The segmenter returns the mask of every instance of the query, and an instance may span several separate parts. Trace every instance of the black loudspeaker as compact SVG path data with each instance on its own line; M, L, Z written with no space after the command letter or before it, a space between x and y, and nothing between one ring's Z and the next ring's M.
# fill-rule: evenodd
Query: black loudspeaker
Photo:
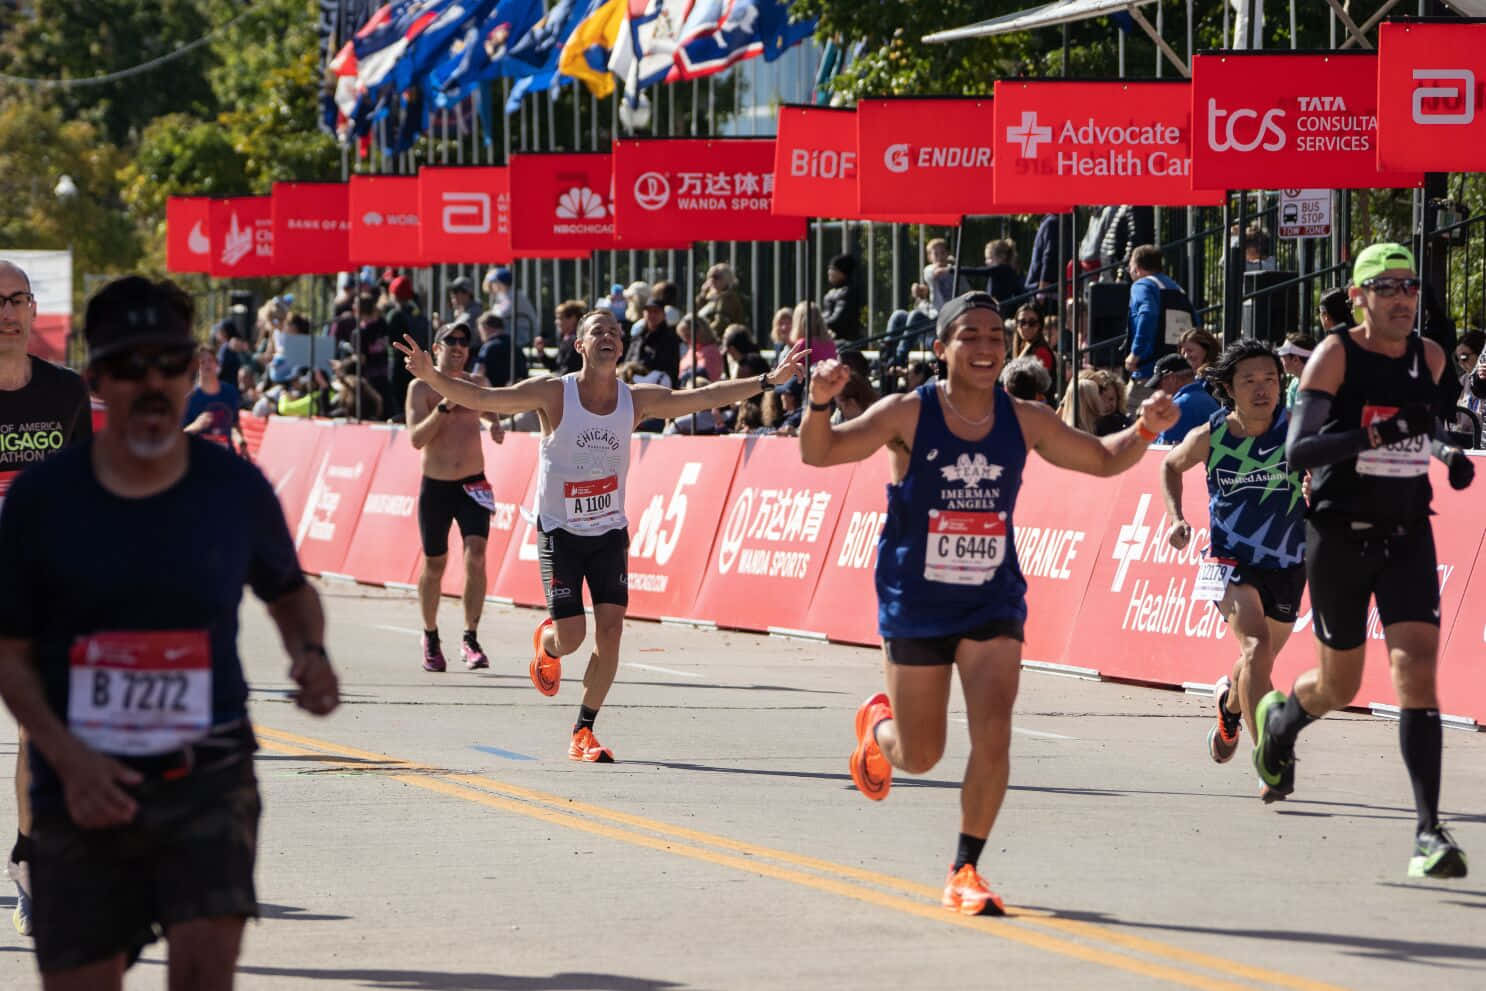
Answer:
M1255 338L1276 345L1282 344L1286 335L1300 328L1300 283L1296 283L1243 301L1241 329L1243 338ZM1295 279L1298 273L1285 271L1252 271L1243 273L1243 292L1246 297L1265 289Z
M1088 315L1087 354L1082 360L1097 367L1112 367L1120 365L1128 348L1126 337L1129 312L1130 283L1120 282L1091 282L1086 288L1086 302ZM1098 346L1107 342L1107 346Z

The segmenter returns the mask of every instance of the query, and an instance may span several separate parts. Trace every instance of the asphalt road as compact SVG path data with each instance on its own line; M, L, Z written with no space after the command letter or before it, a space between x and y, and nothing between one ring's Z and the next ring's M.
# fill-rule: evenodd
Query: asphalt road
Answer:
M585 652L574 656L558 698L540 697L526 675L534 611L491 605L481 627L492 670L421 672L416 605L406 594L333 583L323 587L346 704L328 720L305 716L285 700L285 663L261 606L246 605L242 640L263 748L256 762L266 806L257 873L264 918L247 932L239 988L531 989L538 991L801 988L1377 988L1486 986L1486 881L1406 881L1414 812L1392 722L1343 713L1305 732L1294 799L1265 808L1244 747L1232 764L1213 766L1204 749L1212 702L1199 696L1028 672L1022 677L1010 794L980 867L1013 912L1008 919L962 919L936 904L957 835L958 781L969 744L959 732L936 770L920 779L899 775L886 802L870 803L853 790L846 772L855 706L882 683L877 652L864 649L637 622L627 630L620 676L596 728L620 763L584 766L565 759ZM1444 808L1464 848L1486 859L1486 736L1447 730ZM0 926L0 988L38 986L30 946ZM129 989L163 986L163 950L156 946L128 975ZM458 616L451 600L443 616L445 644L457 644ZM0 756L14 751L13 723L3 721ZM0 884L0 906L8 918L12 889Z

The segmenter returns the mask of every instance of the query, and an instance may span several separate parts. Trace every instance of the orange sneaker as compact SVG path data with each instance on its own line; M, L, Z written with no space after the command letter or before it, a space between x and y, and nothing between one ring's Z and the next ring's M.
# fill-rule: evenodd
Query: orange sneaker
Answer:
M849 768L853 782L859 791L871 800L879 801L886 797L890 789L892 768L873 736L875 728L880 721L893 718L890 703L886 693L877 693L862 703L856 714L855 729L858 742L849 760Z
M549 616L538 627L533 635L534 657L529 668L530 677L533 684L540 693L546 696L554 696L558 693L561 677L561 663L560 659L547 654L542 643L543 631L554 624Z
M598 743L591 729L585 727L574 733L571 740L568 755L570 760L586 762L609 763L615 762L612 751Z
M991 891L974 866L966 863L958 871L950 870L940 904L947 909L967 915L1001 916L1005 914L1004 905L1001 899Z

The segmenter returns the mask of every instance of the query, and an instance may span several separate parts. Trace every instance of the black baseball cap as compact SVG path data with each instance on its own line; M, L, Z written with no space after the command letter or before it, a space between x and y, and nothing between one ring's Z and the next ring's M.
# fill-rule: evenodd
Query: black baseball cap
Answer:
M1182 354L1172 353L1161 357L1155 364L1153 372L1153 378L1158 379L1166 375L1194 371L1193 367L1188 360Z
M146 347L194 347L192 324L194 307L190 296L170 281L155 282L140 276L128 276L109 283L88 301L84 319L84 336L87 343L89 363Z
M456 333L462 333L468 341L472 339L473 333L467 322L462 319L445 325L440 328L435 338L435 343L441 343L449 336Z
M936 333L942 335L958 317L975 310L987 310L1001 316L1001 311L998 303L990 294L983 292L968 292L948 301L939 311L936 324Z

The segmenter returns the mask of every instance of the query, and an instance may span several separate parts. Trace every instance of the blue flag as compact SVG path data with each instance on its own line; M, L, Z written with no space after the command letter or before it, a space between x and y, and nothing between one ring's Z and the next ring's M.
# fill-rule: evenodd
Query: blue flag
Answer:
M542 0L500 0L497 6L480 21L468 28L464 39L456 41L447 59L436 65L429 75L429 86L438 105L456 104L482 83L504 75L505 56L511 46L524 40L543 17Z

